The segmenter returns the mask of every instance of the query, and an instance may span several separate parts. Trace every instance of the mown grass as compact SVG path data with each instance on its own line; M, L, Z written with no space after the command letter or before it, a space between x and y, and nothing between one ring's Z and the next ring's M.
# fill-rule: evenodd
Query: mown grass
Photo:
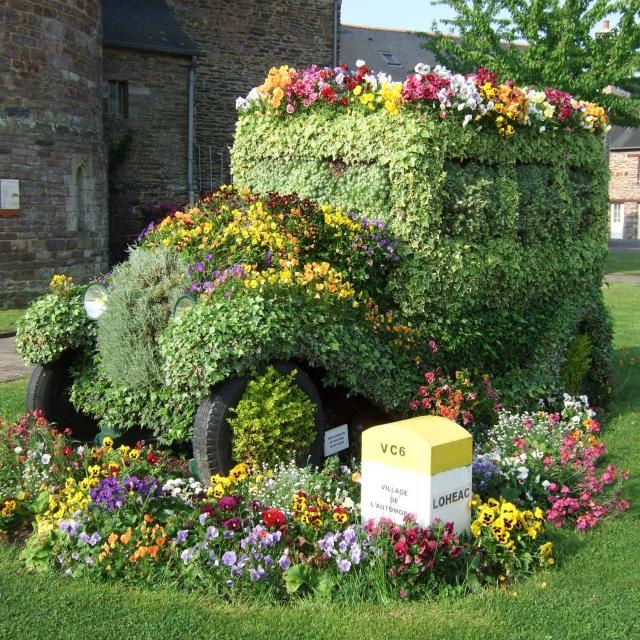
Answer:
M467 598L386 606L338 606L318 599L288 606L261 606L254 604L224 604L205 594L186 593L157 588L130 588L121 584L105 584L28 574L21 568L15 548L0 545L0 638L29 639L66 638L73 639L212 638L325 639L414 638L475 640L512 638L516 640L629 640L640 637L640 547L637 533L640 507L640 365L630 366L628 356L615 372L615 392L605 437L610 452L609 461L633 470L625 491L633 507L622 516L602 523L592 532L561 535L558 545L558 568L540 573L505 592L490 590ZM640 350L640 286L613 283L604 294L615 318L615 348L625 347L637 356Z
M634 252L630 252L610 251L608 255L607 262L605 268L605 273L610 274L617 274L636 275L640 276L640 251Z
M25 309L7 309L5 310L0 310L0 333L12 332L16 330L17 321L21 318L25 311Z
M25 412L26 400L26 390L28 382L28 377L21 379L0 383L0 415L3 419L11 421L16 419Z

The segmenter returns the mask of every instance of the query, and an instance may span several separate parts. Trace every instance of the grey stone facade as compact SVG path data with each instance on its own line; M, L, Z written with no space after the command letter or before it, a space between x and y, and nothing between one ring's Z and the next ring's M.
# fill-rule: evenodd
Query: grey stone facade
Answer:
M20 211L3 211L0 215L0 308L24 303L45 288L54 273L63 271L80 281L107 267L106 174L102 122L101 73L102 50L100 0L72 3L56 0L36 2L24 0L5 0L0 7L0 23L4 27L0 43L0 61L7 61L6 70L0 74L0 179L20 180Z

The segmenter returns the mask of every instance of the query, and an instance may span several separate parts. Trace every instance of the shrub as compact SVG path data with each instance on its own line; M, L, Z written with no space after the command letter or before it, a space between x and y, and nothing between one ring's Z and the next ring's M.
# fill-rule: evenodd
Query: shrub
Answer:
M567 354L565 360L560 369L560 374L562 386L570 395L579 395L585 378L591 366L591 342L588 336L583 334L579 334L571 341L567 347Z
M29 364L46 364L56 360L67 351L93 343L95 335L95 326L84 311L82 301L83 287L73 286L70 278L55 275L50 285L52 292L41 297L33 302L18 322L16 340L16 349L19 356Z
M165 248L151 250L138 248L131 251L128 260L115 268L110 279L110 288L106 310L98 321L98 345L105 374L115 384L132 388L157 386L163 383L162 363L157 344L159 334L165 330L171 317L173 305L188 284L185 265L178 253Z
M272 367L268 367L266 373L248 382L246 390L237 407L230 409L234 416L228 420L232 431L232 449L233 459L247 462L251 464L272 463L290 456L299 457L307 452L316 435L315 418L316 407L295 382L295 370L288 375L282 375Z

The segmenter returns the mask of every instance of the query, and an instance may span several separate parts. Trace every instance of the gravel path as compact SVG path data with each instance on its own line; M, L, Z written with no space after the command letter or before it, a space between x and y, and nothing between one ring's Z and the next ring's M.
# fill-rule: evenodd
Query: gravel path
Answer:
M0 338L0 383L21 378L30 374L33 368L25 366L15 353L15 337Z

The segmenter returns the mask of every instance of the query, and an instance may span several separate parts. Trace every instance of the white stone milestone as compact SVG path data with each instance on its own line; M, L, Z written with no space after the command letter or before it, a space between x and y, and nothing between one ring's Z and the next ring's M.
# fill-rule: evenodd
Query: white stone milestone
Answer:
M453 522L457 534L470 528L470 503L472 496L472 435L452 420L433 416L424 416L369 428L362 435L361 511L363 521L385 517L399 524L407 514L413 514L420 525L429 526L436 519L446 522Z

